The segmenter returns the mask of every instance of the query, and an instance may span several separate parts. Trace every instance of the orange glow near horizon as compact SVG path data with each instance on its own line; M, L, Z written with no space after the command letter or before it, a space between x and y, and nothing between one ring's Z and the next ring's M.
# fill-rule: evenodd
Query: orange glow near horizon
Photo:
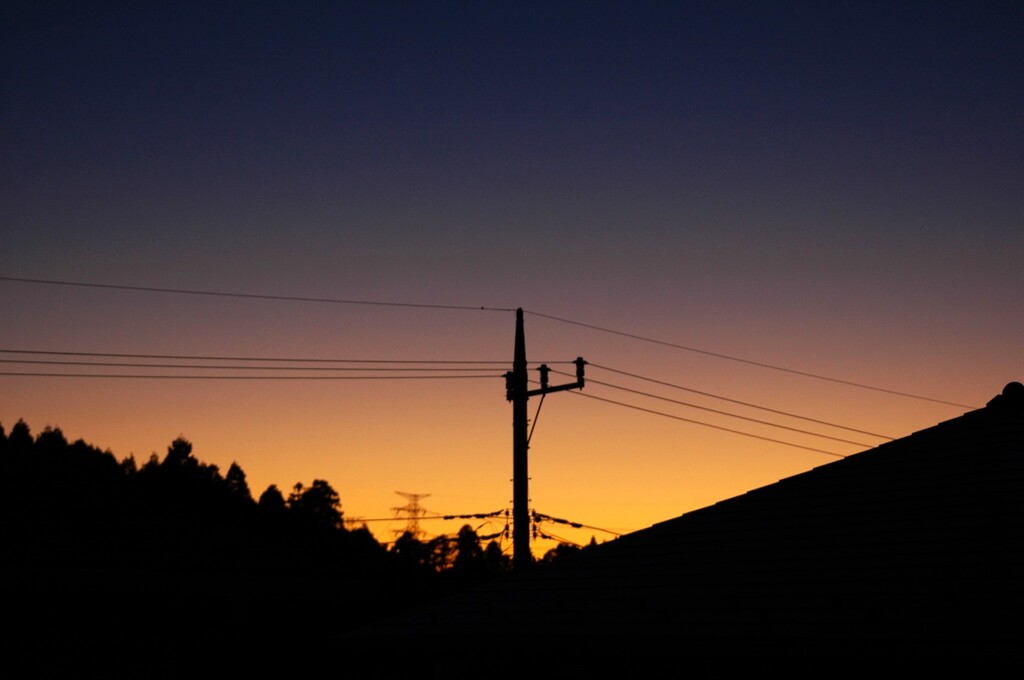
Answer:
M546 361L569 361L579 355L593 362L583 393L563 392L531 398L530 509L585 526L544 522L540 530L574 544L608 540L883 443L884 438L851 432L715 400L653 382L684 387L897 439L968 410L840 385L591 330L582 330L526 315L527 355ZM486 366L487 378L377 380L262 380L118 379L4 376L0 421L6 429L22 418L37 435L44 427L59 427L70 441L81 440L141 464L155 453L161 460L172 440L181 434L193 443L195 457L224 471L236 461L245 472L255 499L272 483L287 495L294 485L324 478L339 492L345 519L366 524L380 542L388 543L406 526L398 509L409 502L402 494L422 494L421 507L428 516L481 514L512 509L512 426L500 366ZM305 357L488 361L505 353L511 366L513 315L446 317L441 324L415 323L416 331L399 340L402 313L391 312L390 330L379 312L333 312L357 349L313 352ZM961 382L944 391L939 383L924 387L983 406L1012 376L975 386L953 372L948 377ZM482 535L500 532L505 518L420 520L425 535L452 534L468 523ZM265 336L266 350L232 350L231 356L294 357L292 325L283 327L280 340ZM906 367L894 359L862 373L863 382L882 382ZM152 339L134 340L132 349L171 354L185 348ZM224 357L225 349L202 339L189 353ZM535 540L531 551L539 558L557 541ZM169 369L109 369L141 374L175 373ZM867 446L809 436L796 430L814 431ZM993 357L984 369L993 374L1007 367ZM478 323L493 334L461 330ZM652 378L645 382L604 369ZM792 429L766 427L756 420L772 422ZM805 348L792 348L794 355L811 356ZM749 420L730 418L714 411L738 414ZM551 367L571 374L569 363ZM27 370L59 372L50 365ZM570 380L553 373L551 384ZM57 349L59 342L32 344ZM835 452L832 456L796 446Z

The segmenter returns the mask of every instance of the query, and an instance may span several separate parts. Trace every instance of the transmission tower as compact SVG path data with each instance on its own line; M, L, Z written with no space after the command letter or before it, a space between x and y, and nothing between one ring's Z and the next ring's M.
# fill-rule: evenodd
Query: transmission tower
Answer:
M408 533L419 541L422 537L422 532L419 525L419 519L426 514L426 510L420 506L419 501L423 498L427 497L431 494L415 494L396 491L395 493L408 499L409 502L404 506L390 508L396 513L395 519L406 519L406 527L403 529L393 530L396 537Z

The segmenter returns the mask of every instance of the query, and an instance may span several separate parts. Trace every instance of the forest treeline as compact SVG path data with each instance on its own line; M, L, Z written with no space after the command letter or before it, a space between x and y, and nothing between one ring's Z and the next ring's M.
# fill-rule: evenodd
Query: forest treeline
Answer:
M82 440L69 442L60 429L48 426L36 436L21 419L7 432L0 423L0 541L3 547L5 601L14 605L9 614L36 633L35 640L56 639L145 641L179 650L182 646L280 640L285 636L306 641L326 640L462 589L510 576L510 559L493 539L485 545L469 524L453 535L422 541L408 532L389 545L380 544L366 527L346 528L340 495L326 479L295 485L286 495L273 484L254 497L241 466L233 463L226 472L198 459L184 436L172 441L162 459L154 453L141 465L132 455L122 460ZM538 568L569 559L585 548L563 545L538 560Z

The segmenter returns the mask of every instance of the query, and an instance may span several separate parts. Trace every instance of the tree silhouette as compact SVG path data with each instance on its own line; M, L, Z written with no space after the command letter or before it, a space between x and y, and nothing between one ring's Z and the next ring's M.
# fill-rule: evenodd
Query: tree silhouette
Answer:
M450 568L453 556L452 542L448 536L442 535L429 540L426 545L426 566L436 572L441 573Z
M327 481L318 479L313 481L311 487L303 487L302 483L297 483L289 497L287 505L292 515L305 525L322 529L343 530L341 504L338 494Z
M237 462L233 462L226 473L225 478L229 492L237 496L248 500L252 499L250 490L244 472Z
M287 507L286 502L283 495L276 485L271 484L261 495L258 501L258 506L261 511L269 515L281 515L286 511Z
M192 444L182 436L178 436L171 444L163 461L162 465L169 468L194 467L198 465L198 461L191 456L192 448Z
M24 420L19 419L12 428L11 432L7 439L8 441L8 450L15 455L27 455L31 451L33 443L30 428Z
M456 554L452 564L452 573L458 577L467 580L477 578L484 573L484 551L480 544L480 540L475 530L467 524L461 527L456 537Z
M421 541L410 531L405 531L397 538L391 547L389 552L396 557L401 565L410 570L414 568L420 567L428 563L428 547Z
M564 561L572 558L579 554L583 549L578 546L560 542L559 544L547 551L542 558L542 562L549 564L558 561Z
M0 424L0 528L8 577L1 581L10 616L26 630L47 630L45 639L83 646L106 644L105 633L131 620L137 640L145 647L182 653L227 641L262 640L271 645L283 635L328 641L369 620L392 614L495 573L508 561L494 542L482 551L478 535L467 525L454 537L439 537L426 544L406 533L388 550L365 528L346 530L338 492L325 480L317 479L308 487L297 483L287 498L272 484L253 502L242 466L234 462L222 478L216 466L201 463L184 435L172 440L162 461L155 453L140 467L132 455L122 461L80 440L70 443L60 428L47 426L34 440L28 424L20 420L8 432ZM189 633L183 637L179 622L189 619Z
M512 565L511 558L503 553L500 544L492 540L487 545L485 549L483 558L486 572L490 575L495 575L507 573L511 570Z

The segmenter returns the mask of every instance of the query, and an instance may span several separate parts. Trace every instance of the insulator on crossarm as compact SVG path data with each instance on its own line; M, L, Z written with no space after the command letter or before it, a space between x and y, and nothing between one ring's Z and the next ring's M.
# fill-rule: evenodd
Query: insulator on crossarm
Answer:
M584 383L584 367L587 362L581 357L577 357L577 359L573 362L576 366L576 378L581 388Z

